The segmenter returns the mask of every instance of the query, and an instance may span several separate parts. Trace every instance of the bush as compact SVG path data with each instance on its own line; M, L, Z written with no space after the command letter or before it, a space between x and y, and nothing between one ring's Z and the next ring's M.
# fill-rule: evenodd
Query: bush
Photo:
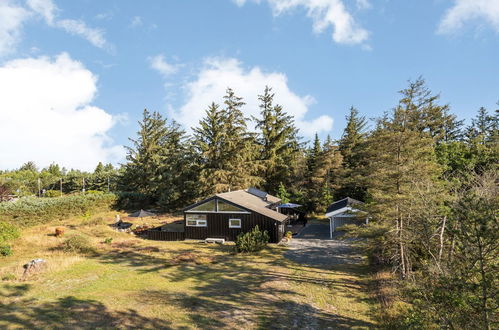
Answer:
M57 190L47 190L44 195L44 197L48 197L51 198L55 197L59 197L61 196L61 192Z
M269 236L267 231L261 232L257 224L251 231L246 233L242 233L237 236L236 243L236 252L256 252L262 250L267 244L269 240Z
M104 242L106 244L111 244L113 240L113 238L109 237L105 239Z
M6 222L1 222L0 220L0 244L7 241L18 238L20 236L20 232L18 228L11 224Z
M94 250L88 237L81 235L76 235L70 237L63 242L62 246L63 250L67 252L80 253L89 253L94 251Z
M121 209L145 209L155 203L152 197L148 195L136 192L119 192L117 195L117 200L116 205Z
M288 240L292 239L293 234L292 233L291 231L287 231L285 234L285 236Z
M116 195L107 193L101 194L75 195L69 195L58 198L38 198L34 197L21 199L16 202L8 203L0 203L0 221L8 221L19 226L30 226L51 221L55 219L63 219L72 216L79 216L94 211L108 209L113 206L116 200Z
M11 273L7 274L4 274L1 279L3 280L1 281L11 281L16 280L16 275Z
M8 256L12 254L12 250L10 245L0 243L0 255L3 256Z

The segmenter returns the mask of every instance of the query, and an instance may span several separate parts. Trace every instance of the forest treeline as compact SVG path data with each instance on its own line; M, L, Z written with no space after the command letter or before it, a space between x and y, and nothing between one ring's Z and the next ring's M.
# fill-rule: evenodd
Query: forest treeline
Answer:
M322 141L316 136L311 143L302 139L292 116L281 106L275 103L272 89L267 87L259 97L260 116L247 119L242 110L245 101L228 87L222 104L211 103L207 108L205 115L189 136L175 121L166 119L159 113L145 110L136 137L130 140L125 163L118 168L100 164L94 173L60 170L56 164L39 172L30 162L17 171L0 173L1 190L38 193L38 181L24 178L41 178L43 189L56 190L62 179L64 192L81 190L84 176L88 189L117 191L122 207L154 207L169 211L176 211L193 202L214 193L254 186L288 200L304 205L309 212L322 214L331 202L348 196L365 202L371 219L368 227L350 228L351 234L367 238L364 242L372 263L397 275L400 294L408 304L398 318L384 320L393 327L491 328L497 325L498 221L497 167L498 163L499 110L489 111L481 107L468 125L451 113L450 106L441 103L439 96L428 89L423 79L417 79L401 90L399 103L374 120L368 120L352 106L347 117L347 124L340 139L335 141L329 138Z

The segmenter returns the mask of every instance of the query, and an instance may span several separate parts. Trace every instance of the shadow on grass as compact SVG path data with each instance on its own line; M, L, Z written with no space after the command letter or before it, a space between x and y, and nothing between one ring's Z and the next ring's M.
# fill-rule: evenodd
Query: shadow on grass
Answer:
M372 328L374 324L352 317L341 316L327 309L321 309L309 303L310 299L302 296L293 289L294 285L311 284L332 292L336 290L359 290L360 282L354 279L331 279L328 274L352 275L363 270L356 265L347 265L343 271L313 267L306 269L281 256L284 249L280 247L272 247L257 255L232 254L232 246L207 246L203 244L204 250L217 256L218 262L214 264L205 264L183 263L172 266L170 259L160 254L151 255L137 249L128 249L124 251L116 249L98 257L104 263L121 264L128 267L135 267L137 272L157 272L169 282L178 283L172 290L157 290L153 282L145 291L131 293L131 299L138 300L144 305L171 305L184 312L190 323L197 327L205 329L232 328L299 329L306 328L310 329L333 328L337 329L358 328ZM350 298L360 301L368 300L351 295ZM193 244L191 251L195 253L197 244ZM220 256L221 251L227 252Z
M170 329L170 322L156 318L147 318L140 315L134 310L130 309L123 311L111 311L104 305L98 301L85 299L79 299L68 295L53 302L40 303L32 299L18 299L9 303L0 302L0 328L49 329L107 329L126 328L155 329ZM27 292L28 288L19 286L6 287L6 292L2 292L2 296L18 296Z

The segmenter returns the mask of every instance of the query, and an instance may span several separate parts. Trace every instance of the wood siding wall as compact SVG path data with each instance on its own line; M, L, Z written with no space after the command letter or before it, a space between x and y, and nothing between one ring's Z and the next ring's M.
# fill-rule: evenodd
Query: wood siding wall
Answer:
M146 238L151 240L172 241L181 241L185 239L185 233L183 232L169 232L157 230L147 230L145 234Z
M223 238L228 241L235 241L238 234L242 232L247 232L251 230L257 225L259 226L260 230L267 230L269 234L271 243L276 243L280 242L284 234L286 222L280 222L275 220L253 212L249 214L231 213L208 213L196 212L196 214L205 214L207 217L207 227L197 227L185 226L185 239ZM229 219L241 219L241 228L229 228ZM184 226L185 224L185 212L184 214ZM280 229L280 225L282 225L281 230Z

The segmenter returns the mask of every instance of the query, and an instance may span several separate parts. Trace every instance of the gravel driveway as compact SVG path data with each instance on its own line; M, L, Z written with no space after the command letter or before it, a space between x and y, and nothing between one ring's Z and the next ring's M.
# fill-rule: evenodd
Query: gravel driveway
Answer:
M333 239L329 238L329 224L308 224L299 234L292 239L289 246L289 250L285 252L284 256L289 259L298 263L311 266L328 268L328 266L343 264L357 264L362 261L362 257L356 249L352 245L352 241L347 239L345 240L340 240L342 233L333 233Z

